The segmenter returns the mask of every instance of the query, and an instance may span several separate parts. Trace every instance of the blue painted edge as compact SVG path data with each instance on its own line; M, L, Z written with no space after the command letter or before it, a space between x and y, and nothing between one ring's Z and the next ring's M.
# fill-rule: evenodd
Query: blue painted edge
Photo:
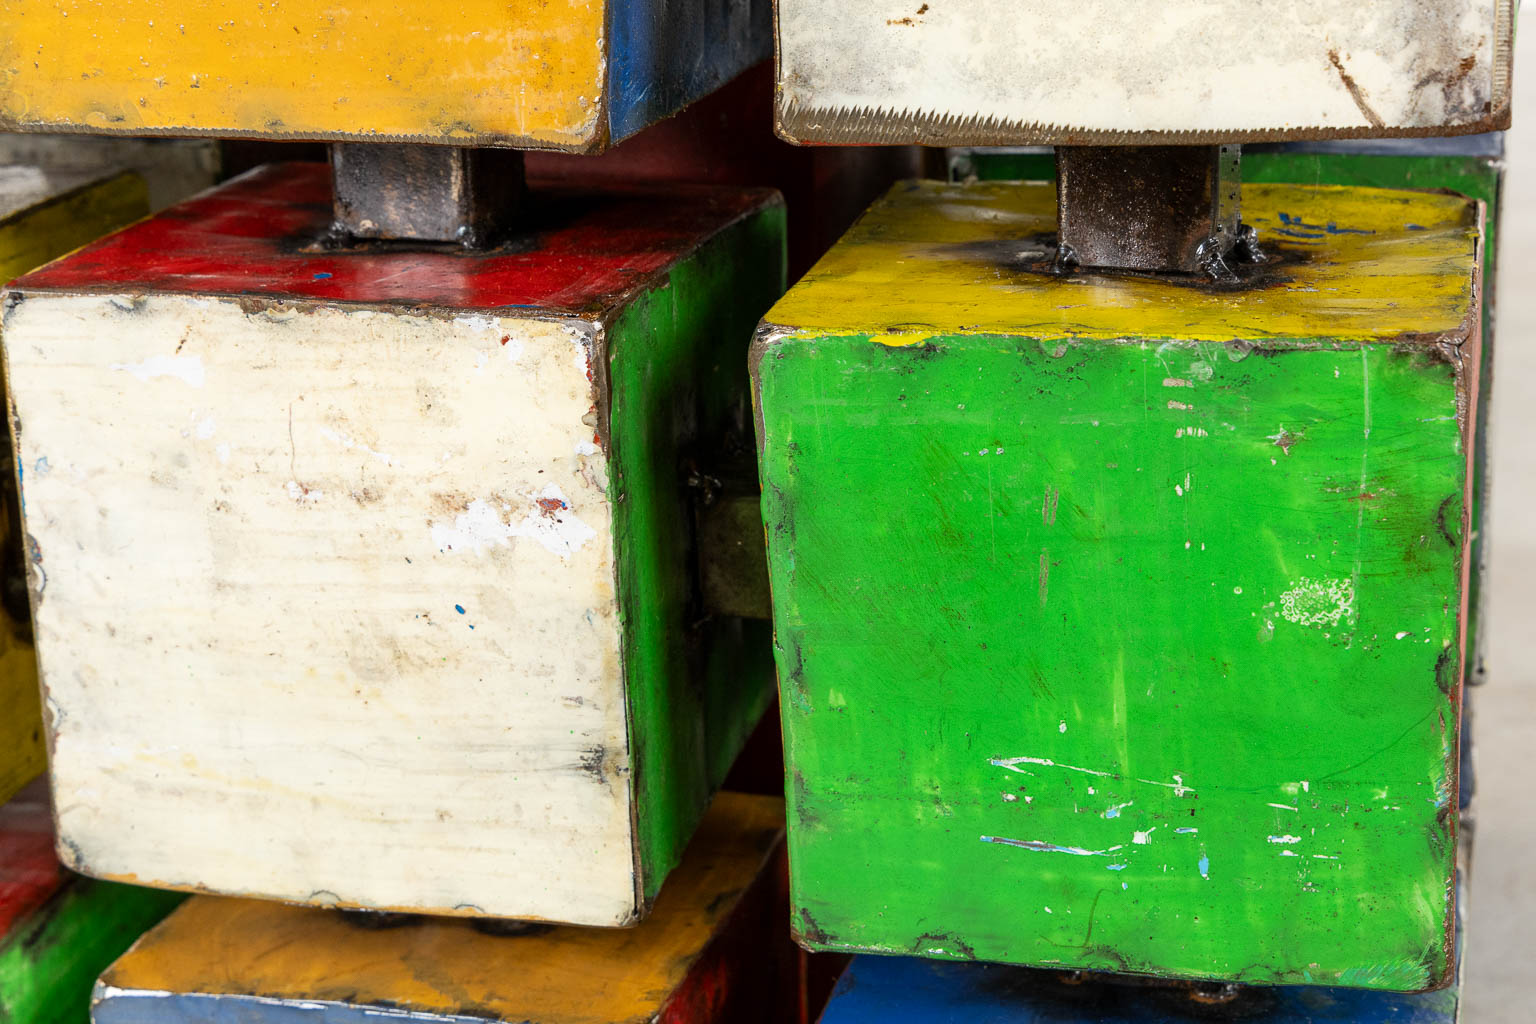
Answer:
M164 992L110 987L98 982L91 1001L91 1024L388 1024L393 1021L402 1024L487 1024L486 1018L413 1011L390 1006L355 1004L329 1000L283 999L251 995Z
M608 131L613 145L712 92L749 67L769 57L772 51L771 0L610 0L609 11Z
M838 983L821 1019L821 1024L1051 1024L1188 1024L1203 1019L1180 1005L1183 998L1144 987L1063 984L1053 972L998 965L862 955L855 958ZM1245 1024L1451 1024L1457 1020L1458 988L1411 995L1326 987L1289 987L1263 990L1256 1014L1238 1018Z

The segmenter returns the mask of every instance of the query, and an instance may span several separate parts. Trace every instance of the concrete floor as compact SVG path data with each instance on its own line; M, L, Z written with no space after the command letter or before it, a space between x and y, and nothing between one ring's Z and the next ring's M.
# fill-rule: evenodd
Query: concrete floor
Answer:
M1487 659L1488 681L1473 694L1477 775L1476 832L1466 948L1466 987L1463 1019L1468 1024L1527 1024L1536 1019L1536 874L1532 870L1536 831L1527 779L1536 753L1536 496L1536 345L1529 340L1536 336L1536 32L1526 31L1517 42L1514 106L1515 127L1507 136L1507 167L1500 243L1493 418Z

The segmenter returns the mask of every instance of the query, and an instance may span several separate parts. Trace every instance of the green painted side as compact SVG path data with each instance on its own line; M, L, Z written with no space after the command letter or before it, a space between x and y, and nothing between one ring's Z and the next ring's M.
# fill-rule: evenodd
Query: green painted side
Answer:
M693 511L685 482L691 469L718 466L729 445L752 450L746 360L754 325L786 288L785 208L777 200L717 235L672 270L665 285L639 296L609 327L611 479L624 667L643 891L648 902L679 858L710 798L773 697L773 675L768 624L705 616L698 604L691 530Z
M1252 181L1308 183L1450 190L1482 201L1485 205L1483 263L1482 355L1472 494L1472 578L1464 680L1470 682L1482 669L1481 612L1486 533L1485 509L1488 493L1488 445L1493 373L1497 231L1504 162L1493 158L1466 156L1404 156L1329 154L1267 153L1244 156L1244 178Z
M1411 990L1443 983L1451 955L1458 630L1465 472L1453 370L1425 348L1284 348L939 335L918 346L890 347L864 337L780 337L759 349L760 450L786 748L795 929L813 947L1196 977Z
M88 1024L91 990L98 975L146 931L186 898L184 894L74 877L47 904L13 928L0 944L0 1022L7 1024Z
M1448 190L1482 201L1485 205L1483 268L1484 303L1482 312L1483 350L1480 377L1481 402L1477 421L1475 469L1472 491L1472 574L1466 667L1467 682L1481 669L1480 617L1485 535L1484 505L1487 498L1487 442L1493 367L1494 290L1497 265L1497 230L1504 161L1493 157L1458 155L1399 155L1342 153L1244 152L1242 171L1244 181L1257 182ZM965 149L952 161L952 172L960 177L984 181L1025 180L1055 180L1055 153L1027 153Z

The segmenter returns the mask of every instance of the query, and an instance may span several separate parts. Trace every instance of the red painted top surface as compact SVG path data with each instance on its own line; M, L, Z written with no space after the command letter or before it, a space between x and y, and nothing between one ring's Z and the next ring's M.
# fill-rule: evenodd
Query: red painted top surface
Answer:
M27 786L0 809L0 942L7 937L14 925L45 903L64 883L66 875L54 852L54 832L46 779L40 778Z
M564 313L599 313L668 268L716 232L773 200L773 192L761 189L671 186L665 192L610 189L585 195L534 191L528 232L499 249L473 253L448 247L373 247L350 251L305 251L322 237L331 222L331 183L327 165L292 163L264 166L107 237L11 283L10 290L143 294L152 292L423 305L460 310L493 310L519 306Z

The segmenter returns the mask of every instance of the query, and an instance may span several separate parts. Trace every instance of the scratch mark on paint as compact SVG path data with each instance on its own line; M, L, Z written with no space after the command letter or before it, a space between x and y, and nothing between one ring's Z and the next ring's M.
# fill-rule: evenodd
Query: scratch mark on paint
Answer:
M1098 777L1122 780L1128 778L1117 773L1096 770L1056 762L1050 759L1024 756L1009 758L992 758L988 763L1022 774L1034 774L1018 766L1026 764L1057 768ZM1177 797L1195 793L1195 789L1184 784L1182 775L1174 774L1172 783L1136 777L1130 780L1173 790Z
M1368 355L1366 347L1360 349L1362 368L1362 405L1363 427L1360 474L1357 496L1362 497L1367 494L1369 441L1371 432L1371 415ZM1362 560L1364 500L1357 500L1356 541L1352 573L1351 600L1361 577Z
M1267 841L1272 844L1294 844L1301 842L1301 837L1294 835L1272 835L1267 837Z
M1045 492L1041 510L1043 523L1048 526L1055 524L1059 493L1056 489L1047 485Z
M1382 128L1384 124L1383 120L1368 103L1363 92L1356 81L1345 69L1337 49L1329 49L1329 60L1356 106L1371 125L1376 128Z
M193 388L203 388L205 381L205 369L199 356L175 356L155 355L139 363L112 363L110 369L128 372L143 382L162 377L178 378Z
M1144 831L1138 830L1134 832L1132 840L1133 844L1138 845L1149 845L1152 834L1158 826L1154 825L1153 827Z
M1208 855L1203 854L1198 862L1198 869L1200 874L1203 879L1208 879L1210 863Z
M1181 827L1175 829L1175 834L1198 834L1199 829L1194 827Z
M979 837L982 842L1004 845L1041 852L1061 853L1076 856L1106 856L1123 848L1123 843L1103 850L1093 850L1072 846L1064 846L1042 841L1010 839L1010 838L983 835Z
M1115 805L1105 810L1101 816L1107 819L1117 818L1122 810L1127 807L1133 806L1134 801L1127 801L1127 802Z
M1179 387L1190 388L1194 387L1194 383L1186 379L1174 377L1168 377L1163 379L1162 384L1165 387Z
M1048 594L1049 562L1049 554L1048 549L1042 547L1039 562L1039 583L1038 587L1039 601L1043 607L1047 602Z

